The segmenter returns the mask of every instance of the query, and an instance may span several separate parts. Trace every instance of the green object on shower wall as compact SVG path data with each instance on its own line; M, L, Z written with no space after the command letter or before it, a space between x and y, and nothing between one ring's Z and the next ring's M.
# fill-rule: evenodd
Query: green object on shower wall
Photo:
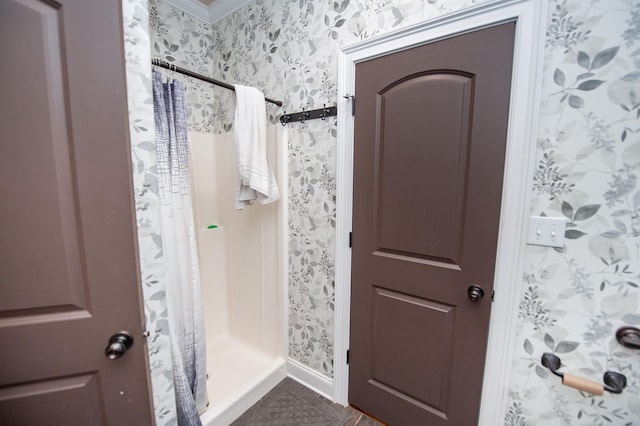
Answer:
M214 229L219 227L216 225L210 225L206 227L209 229Z

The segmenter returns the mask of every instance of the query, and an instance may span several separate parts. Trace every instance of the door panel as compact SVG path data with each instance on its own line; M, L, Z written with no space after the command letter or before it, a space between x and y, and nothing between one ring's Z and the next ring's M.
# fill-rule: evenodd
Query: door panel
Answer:
M42 424L42 412L47 412L47 421L49 425L97 425L106 424L106 418L104 408L100 402L102 398L99 380L95 374L85 375L39 382L0 389L0 405L11 409L3 409L3 424L12 425L22 425ZM75 406L73 410L66 408L71 404Z
M434 412L446 412L447 400L449 392L450 361L449 356L452 345L452 335L455 316L455 308L440 303L380 288L375 288L375 302L373 349L373 373L370 382L385 391L395 390L399 398L410 399L412 403ZM398 333L394 323L410 324L414 325L404 333ZM432 347L431 342L440 342L437 347Z
M69 121L62 69L61 35L59 25L61 9L52 5L39 2L23 5L8 1L2 7L3 32L13 35L2 50L11 49L13 66L3 66L2 83L23 82L14 89L18 97L21 91L25 102L16 102L15 107L24 109L8 112L6 119L15 118L4 132L2 173L4 183L11 183L3 194L3 200L12 200L2 205L2 219L12 225L2 227L2 239L13 242L7 258L0 265L0 277L14 285L4 285L0 290L0 308L4 311L23 309L38 311L64 306L84 308L83 270L80 261L80 250L70 163L71 141L68 133ZM48 190L37 197L32 196L44 184ZM19 116L36 118L39 122L37 126L29 119L20 120ZM37 286L29 291L24 291L31 285ZM33 179L17 179L26 175ZM30 55L27 64L26 52Z
M356 89L357 109L355 119L351 326L349 399L352 404L392 425L476 425L479 409L493 284L504 164L515 23L511 22L461 35L356 64ZM466 293L470 285L482 286L487 296L474 304Z
M379 208L379 243L381 251L406 254L417 259L436 259L454 264L460 253L460 231L462 223L463 197L449 197L448 194L463 194L466 181L472 78L447 72L437 72L424 75L412 76L382 91L377 97L378 111L375 120L380 127L376 133L377 188L378 199L373 201ZM429 163L430 158L438 158L439 162ZM415 135L425 135L417 143ZM425 111L437 111L437 114L425 114ZM433 166L425 169L424 164Z
M13 425L64 424L152 424L142 316L132 200L130 149L128 143L122 28L119 2L9 0L0 2L0 33L4 58L0 76L4 101L0 107L0 306L0 418ZM108 360L104 353L111 334L127 329L135 338L134 346L120 359Z

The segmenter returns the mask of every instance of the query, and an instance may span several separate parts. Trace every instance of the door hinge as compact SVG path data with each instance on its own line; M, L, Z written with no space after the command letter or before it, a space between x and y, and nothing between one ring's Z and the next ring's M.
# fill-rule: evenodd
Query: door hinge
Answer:
M347 94L347 95L344 96L345 99L349 99L351 102L352 112L352 116L355 116L355 97L356 96Z
M346 353L346 364L349 365L350 363L350 350L347 350Z
M495 291L496 290L492 290L491 294L491 298L492 302L494 301Z
M352 246L352 232L349 232L349 248L353 247Z

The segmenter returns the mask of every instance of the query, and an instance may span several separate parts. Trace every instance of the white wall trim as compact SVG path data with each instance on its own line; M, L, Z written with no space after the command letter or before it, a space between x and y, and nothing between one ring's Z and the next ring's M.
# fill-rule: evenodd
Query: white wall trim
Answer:
M351 278L351 249L348 245L350 232L352 228L353 166L353 143L354 121L351 111L351 102L347 97L354 94L355 80L355 63L353 59L349 59L343 51L338 51L338 99L337 132L336 195L336 248L334 304L335 314L334 345L334 370L333 375L334 387L333 402L348 406L348 385L349 367L347 363L346 355L349 345Z
M292 379L324 397L332 401L333 389L333 381L329 378L319 373L307 366L291 358L288 361L288 376Z
M526 251L528 220L536 150L540 99L541 95L546 9L547 1L529 0L523 2L518 21L516 36L506 155L495 280L495 298L491 316L484 376L483 390L479 426L502 424L506 415L517 327L518 308L520 303L524 262Z
M349 343L351 267L351 250L347 244L352 221L353 169L353 120L349 103L343 96L353 94L355 85L355 65L360 62L444 38L450 37L511 20L517 20L505 169L494 287L496 294L492 309L479 422L479 426L493 426L503 423L507 406L513 355L525 249L529 201L534 165L539 101L542 75L544 25L546 14L546 0L494 0L345 47L339 54L338 94L340 101L338 105L336 249L336 271L335 294L336 324L334 333L334 402L348 405L348 366L345 358Z
M282 356L287 360L289 356L289 344L288 340L289 332L289 299L288 294L289 288L288 284L289 270L289 245L288 224L289 220L288 209L289 191L287 183L288 175L288 160L289 132L287 128L276 124L278 137L277 157L278 171L277 182L280 182L280 191L281 197L278 203L278 228L279 232L278 239L278 253L281 255L279 261L278 275L281 294L281 306L279 306L279 322L281 325L281 350Z
M216 0L208 7L209 19L210 23L215 23L221 20L255 0Z
M205 23L210 23L210 17L209 8L205 5L196 0L164 0L169 4L190 15L200 20Z
M198 19L207 24L213 24L225 18L255 0L217 0L208 6L196 0L164 0L169 4Z

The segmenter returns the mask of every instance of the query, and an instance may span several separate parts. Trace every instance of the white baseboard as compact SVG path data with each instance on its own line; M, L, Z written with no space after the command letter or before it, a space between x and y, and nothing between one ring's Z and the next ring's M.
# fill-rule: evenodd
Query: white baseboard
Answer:
M288 376L292 379L313 391L332 401L333 401L333 380L323 375L293 359L289 358L288 363Z

